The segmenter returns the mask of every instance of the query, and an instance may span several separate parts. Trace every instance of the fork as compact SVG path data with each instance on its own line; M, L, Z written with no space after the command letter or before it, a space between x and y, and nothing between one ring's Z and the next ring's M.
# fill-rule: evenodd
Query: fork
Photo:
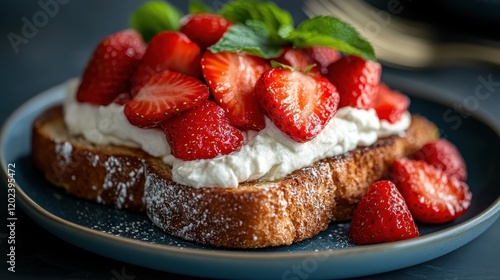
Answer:
M324 15L331 15L349 23L357 29L360 34L371 42L379 60L393 66L405 68L420 68L467 62L474 62L500 64L500 44L494 41L482 40L475 43L463 42L437 42L438 34L428 25L407 20L387 11L380 10L360 0L343 1L333 0L305 0L303 9L305 14L309 17Z

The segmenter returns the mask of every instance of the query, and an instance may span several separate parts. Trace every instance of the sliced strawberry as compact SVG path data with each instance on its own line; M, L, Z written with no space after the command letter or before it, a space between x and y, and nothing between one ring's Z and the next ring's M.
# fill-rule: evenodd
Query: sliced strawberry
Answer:
M223 52L215 54L207 50L203 56L201 63L205 80L208 85L215 100L225 111L232 124L242 129L260 130L265 127L265 121L254 92L254 86L264 71L270 67L267 61L257 57L243 53L235 52Z
M108 36L98 44L84 71L81 83L78 88L77 97L77 101L100 105L108 105L121 93L129 91L130 87L129 79L143 55L145 51L146 47L140 34L132 30L124 30Z
M340 59L341 55L338 51L332 48L320 46L312 46L314 47L310 47L306 48L307 53L308 52L312 59L318 63L322 73L326 75L328 71L327 69L329 65Z
M328 67L328 78L338 89L340 96L340 102L339 107L351 106L352 107L366 110L372 108L373 108L375 101L381 74L381 66L379 63L367 60L357 56L349 55L341 58Z
M153 74L166 70L170 70L201 79L201 68L200 64L201 56L201 52L200 47L185 35L179 32L165 31L159 33L152 38L140 63L132 78L132 96L134 96Z
M205 101L201 104L168 119L161 125L165 133L174 157L184 160L210 159L220 155L225 155L240 149L243 144L244 137L241 131L230 124L223 109L215 103L211 101Z
M124 112L126 116L131 124L139 127L146 128L156 127L157 125L173 115L193 107L208 99L209 93L208 87L199 80L190 76L167 70L162 72L154 74L130 101L125 106Z
M192 14L188 15L182 19L181 24L180 32L184 33L193 41L197 43L201 48L206 48L216 43L224 34L232 24L232 22L218 15L214 14L202 13L197 14Z
M441 170L449 176L454 177L461 181L465 181L467 178L467 170L465 162L460 152L454 144L445 139L438 139L425 145L413 155L413 159L418 160L422 160L435 167Z
M310 140L322 131L324 127L336 112L339 100L339 95L335 87L325 78L315 78L305 74L300 71L293 71L283 68L275 68L266 71L258 81L255 87L256 94L261 107L276 126L297 142L305 142Z
M401 159L394 162L391 169L391 176L393 181L405 199L410 210L415 220L427 223L444 223L455 219L463 215L471 204L472 195L467 184L452 177L448 177L444 172L430 165L423 161L405 159Z
M378 91L374 107L379 119L386 120L390 123L394 123L400 120L403 114L407 111L410 104L410 99L405 95L397 91L395 91L390 88L384 83L379 83Z
M349 240L354 244L361 245L388 242L408 239L418 237L419 233L418 229L403 197L393 183L387 180L376 182L370 186L359 202L354 211L349 231Z
M322 77L321 69L317 61L314 60L308 52L304 49L285 48L283 52L279 57L275 59L278 62L292 67L301 71L305 71L309 67L313 65L313 67L309 69L308 74L314 77Z

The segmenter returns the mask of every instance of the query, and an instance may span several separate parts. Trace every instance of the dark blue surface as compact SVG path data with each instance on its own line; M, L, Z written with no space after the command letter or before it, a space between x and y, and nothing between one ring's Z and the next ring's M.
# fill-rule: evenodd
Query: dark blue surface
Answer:
M26 43L19 46L19 50L16 54L7 37L10 32L22 35L23 18L30 20L43 8L35 1L4 1L0 2L1 33L3 37L0 43L0 60L2 64L0 71L3 86L0 103L0 123L4 122L13 111L28 99L44 90L80 74L95 44L107 34L127 27L128 16L142 1L103 1L91 0L87 1L70 1L66 4L60 5L57 13L48 19ZM3 264L0 274L0 279L124 279L126 275L130 279L193 279L188 277L163 273L97 255L65 242L44 230L18 209L16 213L17 270L15 274L7 272L7 265L0 256ZM500 127L500 70L498 66L490 67L471 65L454 66L427 70L413 71L384 68L384 79L411 92L414 83L420 85L414 89L420 95L447 100L452 107L435 112L434 119L445 125L461 124L450 132L461 147L478 146L489 152L489 146L480 139L473 143L467 142L469 135L482 135L480 130L466 130L464 124L471 119L466 115L459 115L454 108L465 107ZM497 239L500 234L500 222L496 221L491 228L468 244L449 254L413 267L367 278L375 279L497 279L500 274L500 244ZM470 180L489 180L481 175L498 174L500 170L496 165L480 165L486 161L475 153L465 153L475 176ZM486 193L476 197L472 209L491 200L496 195ZM1 257L6 255L7 229L0 226ZM304 18L299 5L296 1L291 7L297 19ZM6 221L6 211L0 210L0 219ZM1 199L0 207L6 210L6 199ZM1 188L1 198L7 197L5 188ZM187 6L186 1L170 1L181 3L183 8ZM484 80L492 82L488 88ZM280 4L289 2L282 0ZM496 188L500 187L496 180Z

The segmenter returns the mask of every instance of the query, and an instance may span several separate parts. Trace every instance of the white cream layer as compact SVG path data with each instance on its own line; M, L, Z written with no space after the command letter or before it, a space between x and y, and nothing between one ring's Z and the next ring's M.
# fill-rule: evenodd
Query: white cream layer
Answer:
M68 81L67 95L64 104L65 120L71 134L82 135L89 141L96 144L115 144L141 148L146 152L155 157L163 157L164 161L172 166L173 180L178 183L195 187L237 187L240 182L251 180L277 180L296 170L310 165L315 161L344 153L352 150L359 146L368 146L372 144L380 137L403 133L410 125L411 117L409 113L405 113L399 122L392 124L383 120L379 120L374 110L363 110L347 107L339 109L336 114L320 134L313 139L305 143L297 143L278 129L270 120L266 118L266 127L258 132L250 131L246 133L245 144L240 150L227 155L208 160L183 161L173 157L163 131L156 129L141 129L130 124L122 111L124 107L113 103L107 106L96 106L77 102L75 96L79 81L75 79Z

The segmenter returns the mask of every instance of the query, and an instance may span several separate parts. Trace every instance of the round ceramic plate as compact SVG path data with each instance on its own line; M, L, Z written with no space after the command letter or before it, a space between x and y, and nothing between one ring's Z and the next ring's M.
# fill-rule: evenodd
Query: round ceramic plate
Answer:
M337 278L367 275L399 269L421 263L438 257L456 249L474 239L489 227L500 216L500 180L496 173L500 170L499 128L493 128L482 118L467 115L457 112L437 101L421 98L416 85L406 84L406 88L398 88L412 97L411 111L426 116L440 127L443 136L449 139L459 147L469 167L469 184L474 196L472 205L465 215L453 222L437 226L419 225L421 236L411 240L365 246L356 246L349 243L347 237L349 223L332 223L328 229L311 239L289 246L252 250L231 250L202 246L164 234L152 224L144 214L132 213L67 196L64 192L48 183L40 172L33 167L30 161L30 127L35 117L48 107L61 102L64 95L64 85L57 86L33 98L16 111L4 125L0 140L2 173L7 176L9 164L15 165L16 195L18 205L36 222L60 238L95 253L134 264L168 272L204 277L242 279L252 278L293 279Z

